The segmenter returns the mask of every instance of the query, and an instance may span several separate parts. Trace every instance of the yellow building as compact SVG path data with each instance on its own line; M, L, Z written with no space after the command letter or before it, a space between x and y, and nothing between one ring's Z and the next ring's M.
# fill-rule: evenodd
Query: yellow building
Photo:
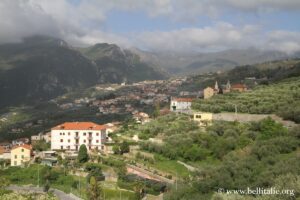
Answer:
M204 99L208 99L212 97L215 93L214 89L210 87L206 87L208 88L205 88L203 92L204 96Z
M207 126L212 124L213 117L213 113L203 112L197 112L193 114L193 120L199 123L199 126Z
M18 166L22 165L26 162L30 161L30 160L32 153L32 147L31 145L23 144L25 145L15 146L11 151L11 166Z

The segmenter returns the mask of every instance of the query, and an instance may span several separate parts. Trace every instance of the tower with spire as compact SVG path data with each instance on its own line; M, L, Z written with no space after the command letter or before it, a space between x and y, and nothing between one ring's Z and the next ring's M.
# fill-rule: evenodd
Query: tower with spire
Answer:
M219 86L217 81L216 80L214 90L216 94L219 93Z

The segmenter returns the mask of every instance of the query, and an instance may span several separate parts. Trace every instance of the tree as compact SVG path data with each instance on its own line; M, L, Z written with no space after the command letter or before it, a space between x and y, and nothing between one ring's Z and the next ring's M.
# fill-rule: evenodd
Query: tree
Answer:
M43 188L44 193L45 192L48 192L50 188L50 184L48 180L46 180L46 182Z
M134 190L136 198L136 199L141 200L144 196L144 187L145 187L143 183L139 181L137 182L136 182L134 186Z
M157 118L160 114L160 106L158 102L155 106L155 108L152 114L154 118Z
M86 146L85 146L83 143L80 147L78 154L78 161L79 163L83 163L87 162L89 158L88 155Z
M120 148L121 154L126 153L128 153L130 150L129 143L128 145L127 141L123 141L121 145L120 144Z
M101 188L98 183L96 179L94 179L96 178L92 176L90 179L89 184L89 194L88 192L89 198L91 200L100 200L101 198Z
M115 155L116 154L120 154L120 147L118 145L114 145L112 149Z
M93 177L97 180L95 181L101 181L105 180L105 177L102 172L101 167L99 164L93 163L87 163L85 167L85 169L88 173L87 177L87 181L89 181L91 177Z
M0 189L1 189L9 185L10 184L9 180L3 177L0 177Z

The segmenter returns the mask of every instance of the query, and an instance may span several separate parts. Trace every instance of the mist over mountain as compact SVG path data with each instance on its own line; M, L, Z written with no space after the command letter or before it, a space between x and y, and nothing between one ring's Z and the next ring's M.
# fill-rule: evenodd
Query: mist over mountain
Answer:
M282 59L299 57L299 53L289 54L283 52L277 51L261 50L254 48L250 48L248 49L233 49L217 52L202 53L184 54L173 53L167 52L159 53L143 51L138 49L133 49L134 52L139 55L143 61L159 66L169 72L175 75L184 75L198 73L212 72L221 71L225 71L239 65L244 65L260 63L268 61L280 60Z

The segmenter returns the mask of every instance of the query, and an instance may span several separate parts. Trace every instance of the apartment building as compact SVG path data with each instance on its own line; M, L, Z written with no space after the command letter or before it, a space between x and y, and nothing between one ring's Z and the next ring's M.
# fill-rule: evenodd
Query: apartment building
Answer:
M92 122L67 122L56 126L51 129L51 150L71 150L78 151L81 144L85 144L88 150L93 150L91 149L100 150L104 149L104 144L106 140L107 131L107 127L104 125L99 125Z

